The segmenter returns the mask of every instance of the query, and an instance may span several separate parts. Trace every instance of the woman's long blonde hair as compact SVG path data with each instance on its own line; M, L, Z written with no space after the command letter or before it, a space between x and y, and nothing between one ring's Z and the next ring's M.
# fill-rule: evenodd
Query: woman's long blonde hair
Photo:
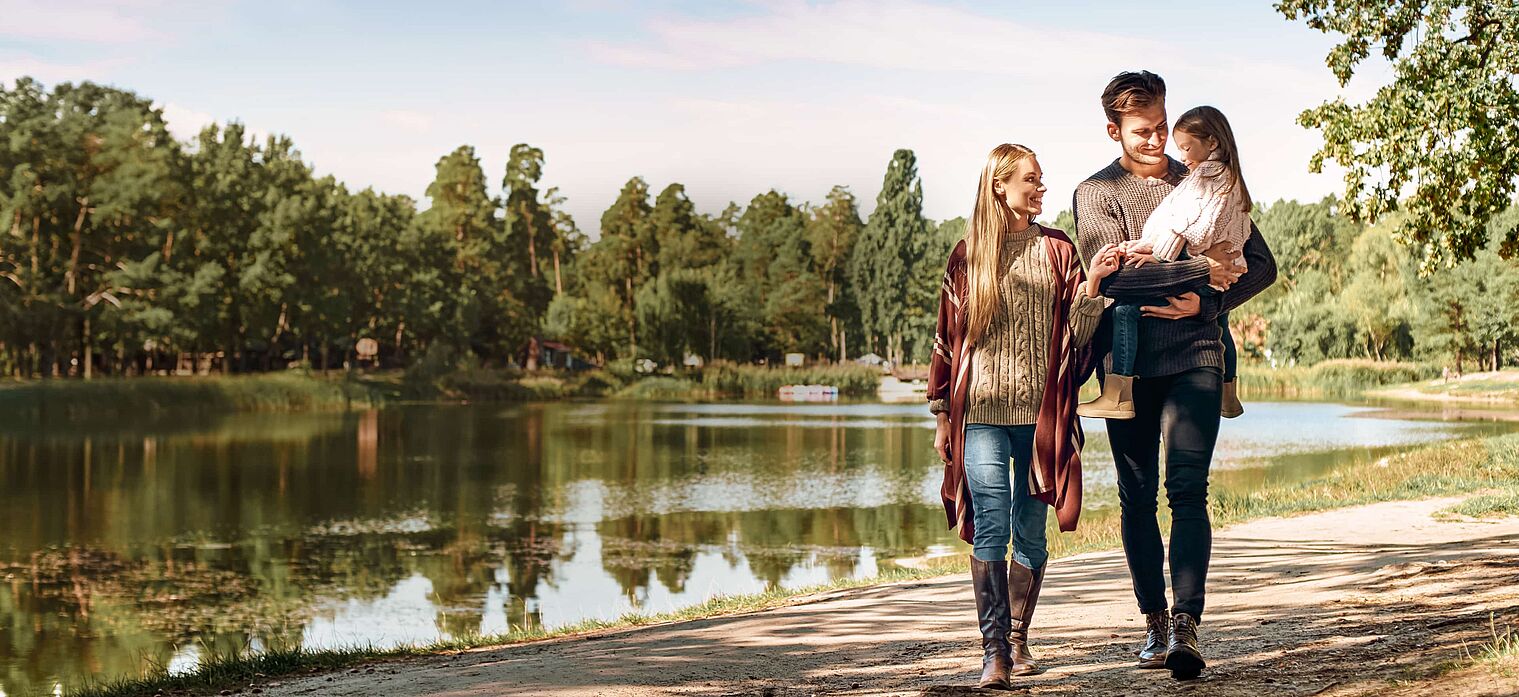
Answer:
M989 155L979 181L974 211L967 224L965 234L969 293L967 339L974 343L987 331L999 301L998 278L1003 235L1010 229L1015 216L1002 197L996 194L993 183L999 181L1006 185L1015 174L1019 162L1034 155L1033 151L1022 145L1004 143L995 147Z

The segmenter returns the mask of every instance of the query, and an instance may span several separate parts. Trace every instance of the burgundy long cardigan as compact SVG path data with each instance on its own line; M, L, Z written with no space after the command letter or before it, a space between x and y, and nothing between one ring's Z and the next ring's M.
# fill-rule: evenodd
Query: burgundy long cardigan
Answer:
M1080 455L1085 439L1076 410L1079 388L1096 365L1090 343L1077 348L1069 331L1069 314L1086 278L1073 244L1063 231L1040 226L1053 273L1056 291L1050 343L1050 364L1035 429L1035 457L1030 472L1029 492L1054 507L1061 532L1075 530L1080 514L1082 494ZM949 441L950 460L945 466L941 493L950 529L959 527L959 537L969 543L974 537L973 517L963 455L973 347L966 337L969 289L965 241L959 242L950 255L942 286L934 348L930 366L928 400L947 399L951 426Z

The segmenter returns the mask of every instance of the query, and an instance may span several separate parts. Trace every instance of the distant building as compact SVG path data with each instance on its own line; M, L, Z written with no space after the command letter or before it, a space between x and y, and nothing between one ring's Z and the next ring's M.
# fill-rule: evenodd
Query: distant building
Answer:
M804 354L800 353L787 353L785 356L785 364L789 367L801 367L804 363Z
M521 364L525 366L533 366L534 351L536 354L536 368L551 368L567 370L579 370L591 368L592 364L576 355L572 347L556 341L544 340L535 337L529 340L527 348L523 351Z
M868 353L855 359L855 362L859 364L873 366L881 366L885 361L885 359L874 353Z

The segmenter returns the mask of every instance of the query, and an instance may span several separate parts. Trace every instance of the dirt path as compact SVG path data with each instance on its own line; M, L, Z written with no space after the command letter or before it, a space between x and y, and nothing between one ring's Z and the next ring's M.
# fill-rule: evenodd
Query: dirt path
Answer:
M1053 562L1035 624L1033 649L1050 670L1044 675L1017 681L1017 692L1035 695L1325 695L1519 694L1519 678L1479 667L1433 677L1434 665L1459 658L1489 637L1489 613L1496 613L1498 624L1519 623L1519 520L1445 522L1431 517L1455 499L1380 504L1306 516L1253 522L1216 533L1208 609L1201 632L1210 668L1199 681L1175 682L1166 671L1137 671L1130 664L1142 630L1121 551L1089 554ZM979 649L968 577L952 577L829 594L807 603L746 615L666 625L374 666L377 671L314 676L265 687L265 694L280 695L836 695L977 694L966 687L979 673Z

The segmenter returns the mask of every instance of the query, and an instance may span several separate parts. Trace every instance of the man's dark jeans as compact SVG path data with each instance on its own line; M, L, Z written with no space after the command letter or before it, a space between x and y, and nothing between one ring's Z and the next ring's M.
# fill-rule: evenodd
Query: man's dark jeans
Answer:
M1199 368L1172 375L1136 379L1133 390L1136 419L1106 421L1117 470L1124 549L1140 611L1147 613L1166 610L1165 552L1156 515L1160 478L1160 448L1164 442L1166 467L1164 484L1171 512L1170 561L1171 583L1175 599L1174 612L1184 612L1200 619L1204 608L1205 585L1211 550L1211 525L1207 510L1209 470L1220 423L1222 375L1216 368Z

